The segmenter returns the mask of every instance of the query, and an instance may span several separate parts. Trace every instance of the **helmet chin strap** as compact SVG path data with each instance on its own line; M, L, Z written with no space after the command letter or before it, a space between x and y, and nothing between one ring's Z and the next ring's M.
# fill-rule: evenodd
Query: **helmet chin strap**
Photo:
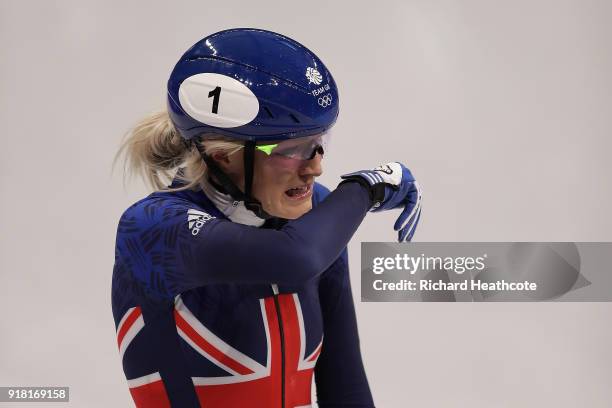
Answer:
M259 217L267 220L275 217L268 214L263 208L262 203L252 196L252 189L254 173L254 159L256 142L252 141L246 141L245 145L243 158L244 164L245 191L244 194L245 198L244 202L246 208L250 210Z
M224 191L237 201L243 201L246 208L251 211L260 218L273 222L274 217L267 213L260 202L252 196L252 189L254 169L254 161L255 147L256 143L253 141L245 141L244 160L245 191L243 193L236 185L221 169L212 157L205 153L198 140L195 144L201 156L207 165L209 172L216 180L215 185L220 185Z

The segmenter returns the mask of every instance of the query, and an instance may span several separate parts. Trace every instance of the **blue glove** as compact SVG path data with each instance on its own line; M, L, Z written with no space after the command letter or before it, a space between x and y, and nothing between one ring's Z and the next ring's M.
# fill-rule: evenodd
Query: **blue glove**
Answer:
M380 211L398 208L404 208L395 223L394 230L398 231L398 242L411 241L421 216L421 191L418 184L409 170L399 162L392 162L370 170L364 170L342 175L342 179L357 181L369 187L373 205L370 211Z

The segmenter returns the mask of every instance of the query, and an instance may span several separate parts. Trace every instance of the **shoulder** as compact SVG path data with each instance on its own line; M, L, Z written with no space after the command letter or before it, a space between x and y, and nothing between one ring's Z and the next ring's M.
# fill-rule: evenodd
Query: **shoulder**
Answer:
M175 230L176 233L182 230L188 231L192 229L197 221L208 221L215 218L206 207L180 196L169 193L162 193L156 192L138 201L126 209L120 218L117 233L117 239L127 235L140 234L146 231L161 231L169 229Z
M167 299L175 294L174 282L169 278L182 267L182 253L189 251L188 244L197 245L198 240L193 238L197 235L201 237L200 230L204 225L213 222L215 217L208 213L206 207L187 199L171 193L154 193L138 201L125 210L120 219L117 230L115 252L115 264L113 276L113 301L118 305L124 302L132 302L134 298L145 299Z
M313 206L315 206L322 201L330 194L330 190L328 188L321 184L317 182L314 183L313 194Z

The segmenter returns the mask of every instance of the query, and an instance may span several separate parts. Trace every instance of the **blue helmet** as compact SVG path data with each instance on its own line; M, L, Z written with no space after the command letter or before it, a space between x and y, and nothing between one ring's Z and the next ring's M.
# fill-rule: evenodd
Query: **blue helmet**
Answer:
M222 31L206 37L195 44L182 56L172 71L167 86L169 115L176 129L184 139L191 140L205 134L213 134L250 142L291 139L321 133L333 126L338 115L339 103L337 87L331 74L319 58L306 47L287 37L273 32L258 29L242 28Z

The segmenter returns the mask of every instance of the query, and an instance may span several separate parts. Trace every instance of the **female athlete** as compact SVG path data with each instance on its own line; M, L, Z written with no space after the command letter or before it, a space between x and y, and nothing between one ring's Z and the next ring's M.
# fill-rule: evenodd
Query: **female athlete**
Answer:
M167 111L151 115L132 129L123 147L129 165L144 175L157 191L128 208L119 221L112 286L112 304L120 356L132 397L137 407L216 407L293 408L310 406L313 374L320 408L374 406L361 358L354 306L350 286L346 246L367 212L403 208L395 226L400 241L410 240L420 217L420 191L409 170L396 161L376 168L347 174L332 193L314 180L322 174L321 161L326 151L329 130L337 119L339 98L334 79L320 59L304 46L280 34L256 29L232 29L213 34L198 42L181 57L170 76L167 89Z

